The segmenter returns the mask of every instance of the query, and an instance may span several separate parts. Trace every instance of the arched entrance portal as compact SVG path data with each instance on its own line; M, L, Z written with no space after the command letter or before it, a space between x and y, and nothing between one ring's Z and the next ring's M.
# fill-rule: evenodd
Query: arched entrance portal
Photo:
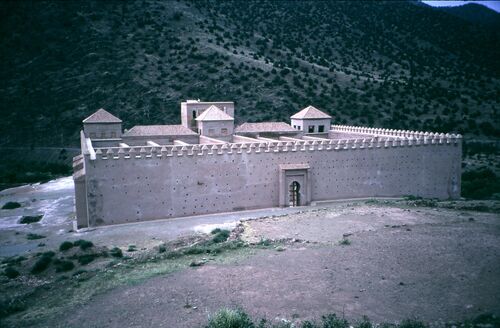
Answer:
M297 181L293 181L289 186L289 197L290 201L289 205L292 207L300 206L300 185Z
M306 206L310 204L311 200L311 185L308 172L310 168L308 164L300 163L296 164L280 164L279 167L280 171L279 180L279 207L298 206Z

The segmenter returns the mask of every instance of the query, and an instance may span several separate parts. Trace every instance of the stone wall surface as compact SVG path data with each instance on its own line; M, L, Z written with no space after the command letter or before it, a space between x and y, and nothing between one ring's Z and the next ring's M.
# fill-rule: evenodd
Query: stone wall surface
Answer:
M84 153L89 226L141 221L146 220L279 206L279 164L309 164L310 196L311 201L364 197L413 195L436 198L457 198L460 194L461 137L452 135L425 134L392 132L384 134L393 138L375 138L321 141L277 142L261 143L119 148L120 147L99 148L95 150L95 159ZM344 131L359 133L381 133L373 131Z

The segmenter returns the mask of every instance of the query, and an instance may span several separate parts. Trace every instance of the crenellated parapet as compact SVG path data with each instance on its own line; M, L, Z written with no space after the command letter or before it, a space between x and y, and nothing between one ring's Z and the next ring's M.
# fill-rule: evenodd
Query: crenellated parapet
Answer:
M352 133L359 134L365 134L373 136L393 137L402 139L406 138L420 140L421 144L434 143L451 143L454 141L460 140L463 137L459 134L451 134L437 133L417 131L373 128L353 126L337 125L331 125L331 131L338 132Z
M240 143L208 144L149 146L115 147L101 147L95 149L95 160L126 160L159 158L164 159L184 157L231 155L273 153L296 152L329 151L352 151L364 149L379 149L401 147L435 146L444 145L458 145L461 141L462 136L453 134L446 134L424 133L414 132L407 134L404 130L393 135L386 133L381 133L371 137L361 138L320 140L307 140Z

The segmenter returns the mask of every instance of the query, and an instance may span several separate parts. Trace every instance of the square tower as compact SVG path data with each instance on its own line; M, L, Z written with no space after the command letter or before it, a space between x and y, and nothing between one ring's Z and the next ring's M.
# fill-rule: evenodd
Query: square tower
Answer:
M292 116L291 117L291 123L292 127L298 130L303 131L304 134L317 134L326 133L330 130L331 120L331 116L323 112L312 106L308 106Z
M234 102L203 102L199 100L188 100L184 102L181 102L181 124L184 126L193 130L196 130L197 126L196 118L198 117L206 110L212 105L217 107L225 113L230 116L234 118Z

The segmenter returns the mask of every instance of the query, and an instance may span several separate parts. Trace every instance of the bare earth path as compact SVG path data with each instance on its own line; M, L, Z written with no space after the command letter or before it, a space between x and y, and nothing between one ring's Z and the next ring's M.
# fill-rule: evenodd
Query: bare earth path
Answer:
M361 205L352 208L328 209L291 215L283 217L247 221L244 236L248 240L263 238L293 238L313 241L289 243L285 251L257 250L255 255L228 265L208 265L150 279L138 285L118 288L96 297L88 304L53 322L49 326L79 327L83 321L89 327L198 327L205 323L209 314L224 306L241 307L256 318L316 319L327 313L344 313L349 318L358 319L364 314L375 322L395 321L410 317L417 317L426 321L457 320L488 312L500 314L500 222L497 214L491 214L424 208L410 211L391 207ZM340 246L336 243L347 232L353 234L348 237L352 245Z

